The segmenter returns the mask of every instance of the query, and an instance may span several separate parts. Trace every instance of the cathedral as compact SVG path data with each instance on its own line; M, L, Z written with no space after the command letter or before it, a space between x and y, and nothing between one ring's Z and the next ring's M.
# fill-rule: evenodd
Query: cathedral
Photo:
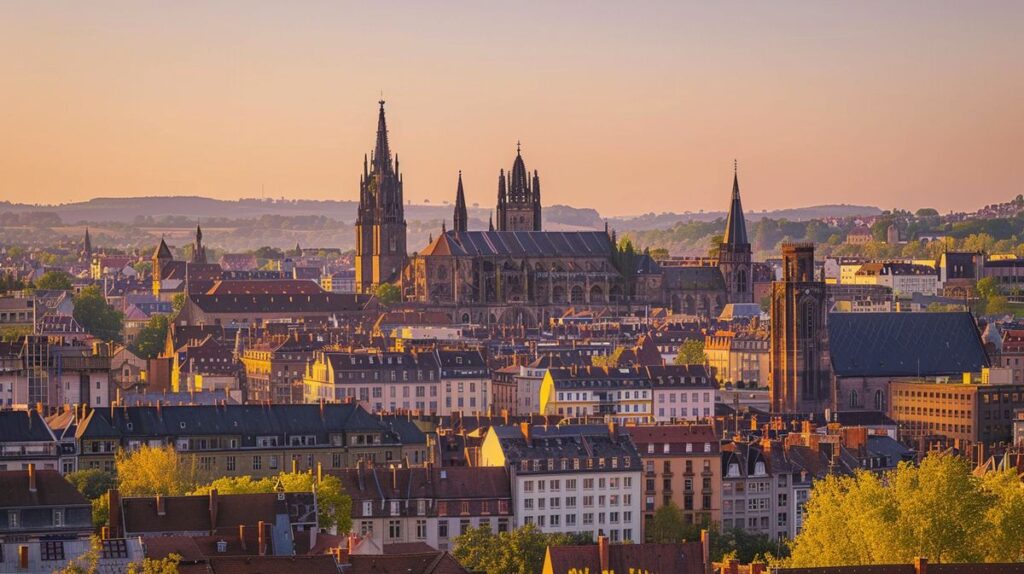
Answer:
M499 170L495 218L487 230L470 230L465 188L459 172L451 230L443 227L440 234L415 256L407 256L402 184L397 155L392 163L388 140L383 101L380 102L376 145L372 156L364 161L356 230L356 281L358 292L369 293L385 282L399 285L404 303L445 311L454 322L538 326L570 309L610 309L624 311L663 306L675 312L707 317L717 316L727 303L753 303L753 264L740 197L738 174L734 171L731 202L718 258L687 263L654 261L649 255L620 250L611 231L543 231L539 173L528 171L519 144L510 171Z

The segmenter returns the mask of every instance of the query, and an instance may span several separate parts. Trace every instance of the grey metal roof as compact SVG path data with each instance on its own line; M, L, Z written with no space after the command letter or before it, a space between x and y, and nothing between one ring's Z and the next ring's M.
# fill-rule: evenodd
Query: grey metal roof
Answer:
M965 312L943 313L831 313L828 318L829 350L833 370L837 376L854 377L946 376L979 371L990 364L972 315Z
M512 256L545 257L610 257L613 251L611 240L607 233L599 231L571 232L521 231L473 231L461 232L449 231L444 235L453 256Z

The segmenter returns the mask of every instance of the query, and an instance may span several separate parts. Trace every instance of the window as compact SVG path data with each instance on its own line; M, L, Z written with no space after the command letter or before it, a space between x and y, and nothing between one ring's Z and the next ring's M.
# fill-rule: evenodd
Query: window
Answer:
M400 539L401 537L401 520L388 520L388 528L389 538L393 540Z
M63 541L43 541L40 550L41 556L41 560L46 561L64 561L65 557Z
M123 559L128 557L127 541L124 539L107 539L102 541L102 546L101 557L104 559Z
M439 538L447 538L449 535L449 526L447 520L440 520L438 523L438 534Z
M252 458L252 470L262 470L262 460L260 455L254 455Z
M427 521L422 519L416 521L416 536L418 540L422 540L426 539L427 535Z
M371 516L372 512L373 502L371 501L363 501L363 516Z

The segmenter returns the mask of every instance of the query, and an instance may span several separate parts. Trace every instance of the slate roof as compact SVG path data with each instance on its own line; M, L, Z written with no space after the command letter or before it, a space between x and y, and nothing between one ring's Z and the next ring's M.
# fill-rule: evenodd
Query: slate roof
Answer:
M288 294L264 293L221 295L213 294L189 295L190 301L203 311L213 313L325 313L355 311L362 311L372 297L365 295L320 292L322 293L292 295Z
M36 492L29 491L29 478L27 469L17 471L0 471L0 508L13 508L39 506L90 506L90 502L69 482L56 470L36 470Z
M215 522L210 510L210 497L205 495L183 496L169 496L162 498L166 514L158 515L156 497L130 497L121 499L123 531L131 535L173 532L185 533L203 531L237 535L239 525L254 526L260 521L273 525L277 515L287 513L292 524L315 525L317 516L310 510L315 507L313 493L290 492L285 494L286 501L277 501L277 493L223 494L217 497L217 509ZM258 536L257 529L251 529L252 541Z
M669 266L663 267L665 278L663 282L668 288L690 290L725 290L724 278L719 268L710 266Z
M508 464L517 464L523 460L609 458L613 457L627 459L628 464L621 465L617 468L606 467L600 470L618 471L641 468L640 456L629 435L616 429L615 440L612 439L609 427L602 425L579 425L545 426L533 425L530 430L530 440L526 440L519 426L493 426L490 431L496 434ZM568 470L560 472L573 472L571 465ZM555 472L553 468L547 472Z
M977 372L990 364L972 315L965 312L941 313L831 313L828 318L829 350L833 371L839 377L890 377L959 375L965 372Z
M441 235L420 254L425 255L538 257L611 257L614 247L607 233L599 231L565 232L535 231L468 231L464 232L448 231Z
M286 436L294 434L317 435L317 444L329 444L329 434L339 432L366 431L386 432L388 427L356 404L331 403L321 406L316 404L232 405L207 405L127 406L118 408L93 410L78 426L76 439L107 438L143 438L228 435L241 436L240 447L253 447L256 443L256 436Z
M0 410L0 439L5 443L38 442L53 442L54 438L46 423L38 412L34 410L24 411Z

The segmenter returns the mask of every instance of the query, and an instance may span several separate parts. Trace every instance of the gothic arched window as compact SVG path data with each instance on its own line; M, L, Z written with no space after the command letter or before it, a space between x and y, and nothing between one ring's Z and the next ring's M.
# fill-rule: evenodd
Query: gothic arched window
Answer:
M885 407L884 392L880 389L875 391L874 401L875 405L875 410L880 411L884 411Z

